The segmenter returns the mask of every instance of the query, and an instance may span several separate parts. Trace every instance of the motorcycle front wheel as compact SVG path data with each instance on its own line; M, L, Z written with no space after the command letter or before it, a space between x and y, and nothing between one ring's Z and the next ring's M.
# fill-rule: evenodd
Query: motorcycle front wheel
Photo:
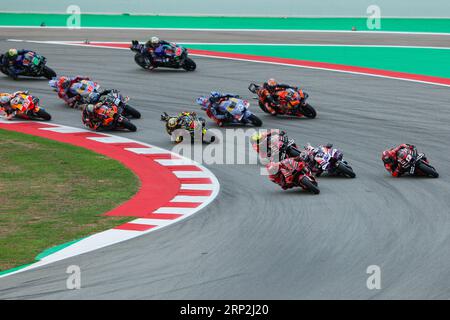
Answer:
M342 174L346 177L351 178L355 178L356 176L356 175L351 167L345 164L341 161L339 161L337 167L337 172Z
M301 107L301 111L305 117L312 119L316 118L317 114L316 110L309 104L307 103Z
M417 169L421 172L427 176L434 178L438 178L439 176L439 175L435 168L422 161L420 161L417 165Z
M42 73L43 71L43 76L49 80L50 80L57 76L56 72L54 70L47 66L44 66L43 70Z
M320 193L320 189L307 177L305 176L301 179L300 183L305 189L315 194L319 194Z
M183 63L182 68L187 71L192 71L196 70L196 63L191 59L187 57L186 57Z
M253 114L249 116L248 119L255 127L261 127L263 123L262 122L258 117Z
M137 127L127 119L125 118L124 117L121 123L121 126L126 129L127 129L132 132L136 132L137 131Z
M51 119L51 115L48 113L43 109L39 109L39 110L36 114L37 117L40 118L44 119L46 121L50 121Z
M125 116L129 116L128 115L136 119L140 119L141 117L141 113L137 110L129 105L125 105L124 110Z

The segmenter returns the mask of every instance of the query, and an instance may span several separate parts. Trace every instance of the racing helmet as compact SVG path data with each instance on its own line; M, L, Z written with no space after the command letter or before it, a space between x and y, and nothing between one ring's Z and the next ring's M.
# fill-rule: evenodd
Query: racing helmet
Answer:
M173 129L177 126L178 120L177 122L177 118L171 117L173 118L169 118L167 122L167 127L171 129Z
M221 94L219 92L215 91L211 91L210 93L210 97L215 98L219 98Z
M96 107L92 104L88 104L85 109L87 111L85 112L92 113L93 113L95 108Z
M393 160L391 156L391 152L388 150L387 150L382 153L382 161L386 164L388 164L393 162Z
M269 175L276 175L279 171L279 165L278 163L270 162L266 167L267 171Z
M6 56L10 59L16 58L18 55L18 50L14 48L12 48L7 51Z
M155 36L151 38L150 42L152 45L156 45L159 44L160 40L158 37Z
M277 85L277 83L275 79L274 78L270 78L269 80L268 78L267 84L268 88L272 90L273 88L274 90Z
M406 159L407 155L408 157L408 152L403 148L401 149L397 152L397 158L400 159Z
M62 76L61 76L58 81L58 86L65 89L69 87L70 83L70 79L68 77Z
M11 99L11 95L7 94L3 95L1 95L0 98L0 105L5 104L6 104L10 103Z

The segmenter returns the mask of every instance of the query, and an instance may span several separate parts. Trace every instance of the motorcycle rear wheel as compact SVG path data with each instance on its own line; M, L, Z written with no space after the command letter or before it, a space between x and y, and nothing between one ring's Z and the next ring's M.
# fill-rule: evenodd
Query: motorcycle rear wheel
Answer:
M301 185L309 191L315 194L319 194L320 193L320 189L308 178L305 175L301 180Z

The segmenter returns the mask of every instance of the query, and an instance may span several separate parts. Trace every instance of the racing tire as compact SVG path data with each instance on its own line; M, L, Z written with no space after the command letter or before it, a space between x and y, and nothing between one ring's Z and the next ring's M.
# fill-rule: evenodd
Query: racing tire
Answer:
M260 100L259 102L259 106L262 111L269 114L269 112L264 104L264 102L263 104Z
M304 176L301 181L301 183L304 187L305 188L309 191L316 195L320 193L320 189L308 178L305 176Z
M137 110L129 105L125 105L124 110L125 116L129 115L134 118L136 119L140 119L141 117L141 113Z
M43 71L43 76L49 80L51 80L58 75L56 73L54 70L47 66L44 66Z
M427 176L434 178L438 178L439 176L438 172L433 167L422 161L420 161L417 166L418 169Z
M41 118L46 121L50 121L51 119L51 115L44 110L42 109L41 109L36 113L37 117Z
M351 178L355 178L356 176L356 175L352 169L351 167L347 166L347 165L340 161L338 164L337 169L338 173L340 173L346 177Z
M263 123L262 122L256 115L253 114L248 117L250 118L248 118L251 123L256 127L261 127Z
M309 104L307 103L301 107L301 111L305 117L312 119L316 118L317 114L316 110Z
M182 68L187 71L192 71L196 70L196 63L191 59L187 57L186 57L183 63Z
M127 119L125 117L122 122L122 124L123 128L124 128L132 132L136 132L137 131L137 127Z
M138 65L144 69L149 69L150 66L149 65L145 63L145 59L140 53L136 53L134 57L134 59L137 65Z

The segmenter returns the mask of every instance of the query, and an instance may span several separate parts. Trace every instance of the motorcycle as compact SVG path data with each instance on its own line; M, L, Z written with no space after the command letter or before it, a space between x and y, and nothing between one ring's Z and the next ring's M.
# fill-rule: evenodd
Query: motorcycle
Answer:
M262 127L262 121L255 115L249 110L250 104L248 101L236 98L231 98L223 102L222 101L223 110L226 114L226 118L222 121L225 123L234 124L251 124L257 127ZM202 106L202 110L205 110L210 118L214 116L209 112L208 107ZM207 97L201 97L196 100L198 101L207 100Z
M182 68L187 71L194 71L196 68L196 63L192 59L188 57L188 50L174 43L171 44L170 48L165 47L165 48L160 47L153 51L147 54L143 54L141 50L144 46L136 41L132 41L131 51L136 52L134 59L137 64L141 67L145 69L150 69L160 67L179 69ZM154 54L158 55L165 54L161 51L164 50L168 54L173 56L170 57L168 62L159 62L153 61L151 55Z
M310 96L301 89L295 90L291 88L278 92L276 97L277 103L273 106L275 110L277 115L286 115L298 117L305 117L313 119L317 116L316 110L309 104L305 101ZM251 83L248 88L252 93L257 94L260 108L266 113L270 113L267 109L265 105L265 99L263 93L263 89L261 86L254 83Z
M311 171L306 163L304 163L304 165L302 169L298 171L295 171L293 175L293 181L294 187L301 187L303 190L311 192L315 194L319 194L320 193L320 189L318 187L318 183L316 179L313 175ZM269 163L268 167L272 165L273 165L273 163Z
M23 60L23 64L22 66L26 71L20 75L22 76L37 77L44 77L50 80L56 76L56 72L52 69L46 65L47 61L45 57L33 52L30 52L28 58ZM7 70L8 66L4 65L0 65L0 71L6 75L10 76ZM4 61L4 55L0 55L0 61Z
M137 128L129 119L122 115L123 113L123 108L114 104L103 104L108 106L109 110L108 114L108 118L102 120L100 123L96 122L96 126L95 130L104 129L109 130L126 129L132 132L136 132ZM82 113L82 120L85 125L89 127L88 120L92 122L87 112L85 107Z
M112 89L109 93L101 97L99 100L101 102L111 103L121 108L122 112L121 114L125 117L129 118L130 117L137 119L141 119L141 113L131 106L127 104L130 99L128 96L123 96L118 90Z
M179 129L183 130L183 129L187 131L190 135L191 139L191 143L194 143L197 135L199 135L201 129L202 143L208 144L215 141L216 137L210 133L210 132L206 127L206 122L204 118L195 116L191 114L192 119L189 123ZM168 126L168 121L172 118L176 118L169 116L165 111L161 116L161 121L166 122L166 129L168 133L172 136L171 131ZM175 143L181 143L183 140L183 135L178 135L172 138Z
M350 178L355 178L356 176L352 168L347 161L343 160L343 153L340 149L332 148L331 144L324 146L319 146L319 152L316 153L314 159L315 164L310 166L311 170L317 175L315 176L320 176L324 171L330 175L343 176ZM308 147L312 148L309 144Z
M26 93L19 93L12 99L10 103L12 111L12 113L8 113L8 111L3 110L9 115L14 114L12 115L18 118L28 120L40 120L51 121L51 115L43 108L39 106L39 99L30 95Z
M439 175L435 168L430 165L424 153L419 153L415 147L412 149L405 149L407 148L401 150L397 153L398 157L398 162L403 172L412 175L422 176L426 176L438 179Z
M81 80L73 84L69 87L69 92L72 97L77 97L76 100L72 106L74 108L82 107L87 104L91 103L90 99L90 95L94 93L100 93L101 89L98 83L90 80ZM59 78L55 77L49 81L49 86L55 90L53 91L58 91L58 79Z

